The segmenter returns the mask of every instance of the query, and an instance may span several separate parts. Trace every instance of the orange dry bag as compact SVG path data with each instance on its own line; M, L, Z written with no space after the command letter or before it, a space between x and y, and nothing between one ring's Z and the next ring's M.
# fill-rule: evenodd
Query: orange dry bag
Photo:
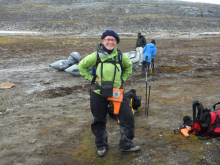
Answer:
M113 88L113 96L111 97L106 98L110 101L112 101L114 109L114 114L119 114L121 104L123 101L123 97L124 89L119 89Z

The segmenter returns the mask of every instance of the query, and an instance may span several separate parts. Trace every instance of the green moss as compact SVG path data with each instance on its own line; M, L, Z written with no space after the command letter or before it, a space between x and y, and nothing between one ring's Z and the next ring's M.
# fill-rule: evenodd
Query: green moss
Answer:
M204 76L200 74L198 74L194 77L199 78L203 78Z
M0 37L0 44L5 44L3 45L10 44L12 42L13 38L5 37Z
M175 66L161 66L158 68L157 69L158 71L168 73L177 73L187 70L191 69L193 66L189 65L191 66L179 66L181 67Z
M202 155L204 155L206 150L202 149L202 142L194 135L192 134L191 133L189 138L184 137L182 134L174 134L173 130L171 130L167 128L164 128L162 129L149 132L148 133L151 138L154 139L154 143L146 147L147 149L151 149L160 148L161 146L170 148L170 150L180 152L188 152L189 157L193 160L200 160ZM162 157L166 158L167 151L165 148L164 150L160 150L160 152L152 153L151 152L150 156L156 159L156 164L159 163L166 163L166 160ZM158 143L155 143L155 141L158 141Z
M130 156L120 157L119 149L115 149L107 150L107 156L106 156L102 158L98 157L97 152L97 150L95 146L95 141L91 131L90 128L88 129L80 135L80 144L78 148L73 152L72 153L73 158L74 162L78 163L94 165L101 165L105 164L106 165L111 165L116 164L127 165L130 161L131 163L132 157L130 153Z

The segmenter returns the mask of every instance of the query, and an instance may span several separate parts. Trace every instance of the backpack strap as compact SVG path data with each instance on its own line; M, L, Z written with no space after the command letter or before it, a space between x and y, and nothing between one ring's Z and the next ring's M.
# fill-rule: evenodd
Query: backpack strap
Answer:
M95 67L96 70L98 65L101 61L101 60L98 52L97 50L97 59Z
M118 58L118 62L116 61L105 61L105 63L111 63L115 65L116 67L116 63L119 63L122 70L122 53L117 47L118 56L117 54ZM96 70L99 63L102 63L101 59L100 59L98 51L97 52L97 58L96 63L94 69ZM117 69L119 70L118 67Z
M216 105L220 104L220 102L217 103L211 106L208 110L211 111L212 107L215 111Z
M196 118L200 117L198 118L202 119L203 114L203 110L204 110L203 106L198 100L194 100L196 101L193 101L193 124L196 120ZM198 109L197 117L196 116L196 109Z
M122 52L118 49L117 48L118 56L118 61L122 69Z
M218 124L216 123L220 123L220 120L219 115L217 111L215 111L216 117L215 123Z

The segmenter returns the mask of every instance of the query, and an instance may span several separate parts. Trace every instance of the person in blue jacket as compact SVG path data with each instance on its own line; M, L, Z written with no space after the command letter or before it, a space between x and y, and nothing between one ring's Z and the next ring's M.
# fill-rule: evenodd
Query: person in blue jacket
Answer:
M148 74L149 73L149 69L151 62L152 58L156 55L157 48L156 50L156 43L154 39L151 41L152 42L148 44L144 47L143 52L144 54L142 59L143 61L142 68L142 72L145 73L145 69L147 69Z

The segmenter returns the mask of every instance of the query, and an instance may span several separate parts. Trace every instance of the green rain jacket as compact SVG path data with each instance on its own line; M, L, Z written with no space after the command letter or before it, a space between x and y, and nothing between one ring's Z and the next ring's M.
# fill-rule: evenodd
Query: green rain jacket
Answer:
M102 80L101 79L101 63L99 63L96 69L96 74L99 80L99 84L101 87L101 83L102 81L105 82L114 81L113 87L119 89L121 86L121 79L125 82L131 74L132 72L132 63L128 56L124 54L122 56L122 69L119 63L116 63L117 67L116 68L115 81L114 79L115 65L111 63L103 63ZM82 60L80 62L78 65L78 69L83 78L84 78L92 82L94 76L90 74L88 68L89 68L96 65L97 57L97 51L87 56ZM100 56L100 60L103 62L107 60L115 59L119 59L115 57L118 55L117 47L116 46L110 55L107 54L107 52L100 52L98 53L103 53L106 55L103 57ZM100 94L100 90L98 89L93 91L97 93ZM101 46L100 44L99 47ZM100 50L99 48L98 51ZM123 73L122 71L123 68Z

